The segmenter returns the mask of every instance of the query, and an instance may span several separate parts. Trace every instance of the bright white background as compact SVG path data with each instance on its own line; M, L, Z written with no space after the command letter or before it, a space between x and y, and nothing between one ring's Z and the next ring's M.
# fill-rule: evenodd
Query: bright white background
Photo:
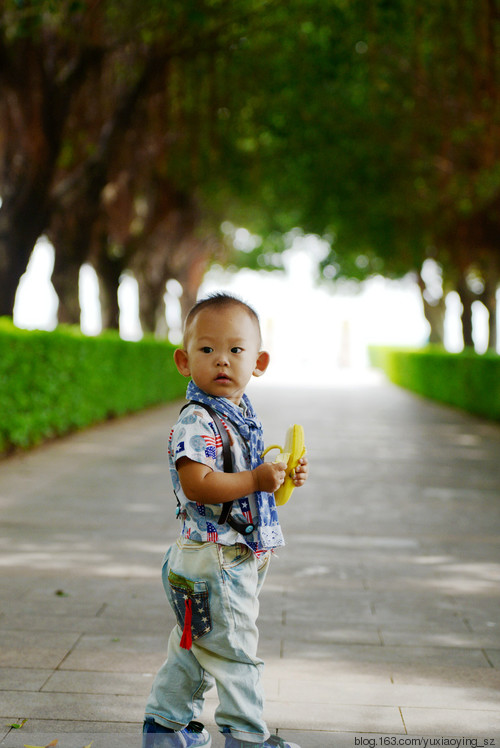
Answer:
M410 278L396 282L377 277L360 286L353 284L317 286L315 276L316 259L322 248L314 237L301 237L284 256L286 273L243 270L235 274L215 267L208 272L199 295L223 289L236 294L254 306L260 315L265 347L271 352L272 364L266 375L266 381L300 383L311 386L329 383L340 377L347 378L367 368L367 345L378 344L421 346L426 342L429 329L424 317L420 295L416 285ZM50 281L53 264L53 249L43 238L37 245L19 287L14 313L15 325L28 328L52 329L56 326L57 298ZM82 330L87 334L97 334L101 328L97 280L92 268L86 264L80 274L80 299L82 307ZM137 283L127 275L119 285L120 333L126 339L139 339L141 334L138 318ZM445 343L449 350L461 350L459 322L460 303L456 293L447 296L446 332ZM169 281L166 298L167 316L173 342L180 341L180 309L178 300L181 289L177 282ZM474 306L475 342L477 351L485 350L487 314L481 304Z

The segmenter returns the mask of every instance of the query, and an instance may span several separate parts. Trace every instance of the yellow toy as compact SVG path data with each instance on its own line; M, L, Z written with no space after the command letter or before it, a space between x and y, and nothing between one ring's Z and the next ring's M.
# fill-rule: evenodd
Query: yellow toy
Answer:
M284 448L277 445L272 445L266 448L262 455L263 458L267 453L273 449L277 449L281 451L273 462L283 462L287 464L285 480L278 490L274 493L276 505L283 505L287 503L295 487L292 476L299 461L304 455L306 451L304 437L304 431L301 425L295 424L288 428Z

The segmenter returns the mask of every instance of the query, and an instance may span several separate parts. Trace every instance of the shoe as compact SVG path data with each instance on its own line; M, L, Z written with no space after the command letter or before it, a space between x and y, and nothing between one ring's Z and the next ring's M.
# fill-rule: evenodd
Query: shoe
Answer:
M211 745L211 736L201 723L193 721L189 723L186 727L178 731L173 731L147 718L143 726L143 733L142 748L209 748Z
M225 748L301 748L297 744L288 742L282 738L275 735L270 736L264 743L252 743L245 741L238 740L231 735L225 735Z
M297 466L299 461L304 455L306 451L304 437L304 431L301 425L295 424L288 428L284 448L274 445L270 446L263 452L262 457L271 450L276 448L280 450L280 454L276 457L275 462L283 462L287 464L285 481L274 493L276 506L280 506L286 504L290 498L295 487L292 476L294 471Z

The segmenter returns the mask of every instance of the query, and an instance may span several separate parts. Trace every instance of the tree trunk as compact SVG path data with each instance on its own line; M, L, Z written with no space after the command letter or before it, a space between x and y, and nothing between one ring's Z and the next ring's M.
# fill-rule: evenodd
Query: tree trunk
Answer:
M45 197L30 190L19 205L18 196L11 200L6 196L0 210L0 316L13 316L15 298L20 279L27 267L34 245L45 227L46 216Z
M433 344L444 345L444 323L446 307L444 298L440 299L437 303L433 304L423 298L424 312L426 318L430 326L429 343Z
M113 258L109 257L108 253L103 250L97 254L96 260L93 265L98 277L99 285L99 296L101 308L102 328L118 330L119 326L120 311L118 300L118 293L120 278L125 268L121 258Z
M461 315L463 338L465 347L472 347L474 346L472 334L472 304L474 300L474 296L470 289L463 274L460 278L456 289L462 304L462 311Z
M155 333L157 329L159 321L159 314L165 310L163 299L166 289L166 282L162 279L155 283L141 274L136 275L139 288L139 317L142 329L144 333Z
M8 102L3 144L3 201L0 211L0 314L12 315L18 283L25 270L35 243L47 227L52 207L51 188L59 154L71 99L77 95L89 69L99 63L103 53L95 50L78 55L70 60L59 76L52 78L49 71L53 53L27 38L13 44L8 53L3 49L0 83L2 97Z
M494 352L497 350L498 342L497 315L497 307L496 296L492 295L490 303L488 307L489 315L489 333L488 348Z
M80 261L74 262L64 255L56 251L54 268L51 280L59 300L58 314L58 323L65 324L80 325L81 310L79 299L79 276L81 265Z
M1 232L0 239L0 316L7 316L12 317L14 308L15 298L20 279L26 269L33 246L33 244L26 244L21 237L16 236L14 231L10 230L7 232Z
M424 280L419 272L417 276L417 281L421 295L424 314L426 319L430 326L429 343L433 344L444 345L444 325L446 305L444 296L431 302L426 297L426 293L427 289Z
M156 319L155 336L158 339L163 340L167 340L169 333L169 329L166 318L166 313L165 294L162 295L159 301L159 305L157 309Z
M71 216L71 220L65 218L64 214L59 210L54 214L51 226L47 233L55 251L55 260L52 278L52 283L59 298L58 323L79 324L81 313L79 298L79 273L81 267L87 259L92 224L89 212L84 210L79 214L68 212Z
M56 292L61 292L59 321L69 321L78 324L80 317L80 307L74 303L78 300L77 290L71 288L75 279L75 265L79 267L90 258L93 240L100 229L99 222L101 215L101 193L107 182L109 166L123 140L147 81L154 70L154 60L149 59L138 79L124 92L117 104L112 119L104 124L95 150L86 162L66 179L61 181L54 190L52 196L57 205L57 212L54 211L50 234L56 253L56 263L53 281ZM117 300L116 305L110 300L110 312L112 323L117 324ZM68 278L64 279L61 273L56 277L58 261L61 269L67 266L69 273ZM66 320L66 314L70 319Z
M488 329L489 327L488 348L489 350L496 351L498 342L497 337L498 333L497 328L497 306L496 293L498 285L498 275L491 270L486 279L484 291L480 299L487 309L489 314Z

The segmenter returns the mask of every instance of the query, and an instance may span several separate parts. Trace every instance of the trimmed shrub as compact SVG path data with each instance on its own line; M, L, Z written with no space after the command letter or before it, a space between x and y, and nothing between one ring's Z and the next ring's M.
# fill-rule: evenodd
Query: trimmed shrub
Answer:
M389 379L396 384L419 394L491 419L500 420L500 356L491 352L480 355L468 350L460 353L450 353L441 348L431 346L418 350L396 348L374 347L370 349L370 358L372 365L383 370Z
M64 326L52 332L20 330L4 318L0 322L0 453L15 447L29 447L49 438L82 428L99 421L181 397L185 393L186 380L178 373L173 360L173 345L147 338L138 342L122 341L116 332L106 332L98 337L84 337L79 330Z

